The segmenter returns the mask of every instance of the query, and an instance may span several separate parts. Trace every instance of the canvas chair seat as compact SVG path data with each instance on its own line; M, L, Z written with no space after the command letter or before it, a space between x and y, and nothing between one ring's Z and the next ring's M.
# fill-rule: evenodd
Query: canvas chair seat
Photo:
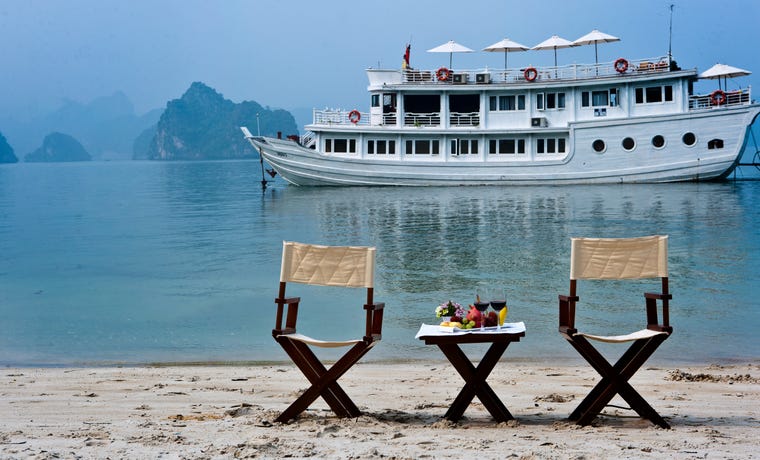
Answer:
M337 382L354 364L381 340L382 321L384 304L373 302L374 282L375 248L369 247L313 245L293 242L284 242L278 296L275 300L277 307L275 325L272 335L308 380L312 384L275 421L286 422L295 418L309 407L320 396L338 417L358 417L362 413ZM298 333L296 329L300 297L286 297L286 287L288 283L346 288L366 288L366 302L361 306L366 312L363 338L354 340L330 341L317 339ZM332 348L350 347L328 370L310 347Z
M324 348L336 348L354 345L362 341L362 339L358 339L341 341L326 341L317 339L301 334L294 333L292 334L282 334L277 336L277 338L282 337L292 340L296 340L311 345Z
M621 343L650 338L656 336L656 335L667 334L666 332L647 329L643 329L638 331L624 335L606 336L595 335L579 332L572 335L577 336L582 336L588 339L610 343Z
M635 373L664 341L672 334L673 329L669 323L669 302L672 297L668 291L667 236L650 236L637 238L571 238L570 283L569 295L559 295L559 332L602 377L597 384L570 415L570 419L582 425L589 425L616 395L620 395L639 415L664 428L670 428L668 424L628 382ZM635 280L659 277L661 284L661 293L645 293L646 328L624 335L597 335L578 332L575 325L576 307L581 298L577 294L579 280ZM613 366L588 340L611 343L633 342ZM658 301L662 306L662 324L658 319Z

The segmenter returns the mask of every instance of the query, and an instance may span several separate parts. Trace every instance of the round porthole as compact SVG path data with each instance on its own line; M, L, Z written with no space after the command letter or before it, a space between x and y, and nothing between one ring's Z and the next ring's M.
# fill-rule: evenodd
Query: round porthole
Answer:
M655 135L652 139L652 145L656 148L662 148L665 144L665 140L663 136L661 135Z
M635 147L635 143L634 139L630 137L625 137L622 142L622 146L626 151L630 151L634 149Z
M696 138L695 134L691 132L687 132L682 136L682 140L685 145L688 146L692 146L696 144Z
M605 148L606 150L606 145L604 141L600 139L596 139L598 140L593 141L592 146L595 152L600 153L604 152Z

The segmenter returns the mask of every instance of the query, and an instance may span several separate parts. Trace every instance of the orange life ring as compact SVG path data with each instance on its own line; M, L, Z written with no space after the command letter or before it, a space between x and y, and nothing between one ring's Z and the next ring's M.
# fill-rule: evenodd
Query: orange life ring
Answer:
M448 68L442 67L436 71L436 76L438 81L448 81L451 75L451 71Z
M623 58L619 58L614 62L614 67L617 72L622 74L626 72L629 64L627 60Z
M533 81L537 78L538 74L537 69L533 67L529 67L524 70L524 78L528 81Z
M359 111L354 109L350 112L349 113L348 118L351 123L356 124L360 121L361 117L361 115Z
M724 104L726 101L726 95L724 91L720 90L715 90L710 96L711 101L713 105L719 105L717 106Z

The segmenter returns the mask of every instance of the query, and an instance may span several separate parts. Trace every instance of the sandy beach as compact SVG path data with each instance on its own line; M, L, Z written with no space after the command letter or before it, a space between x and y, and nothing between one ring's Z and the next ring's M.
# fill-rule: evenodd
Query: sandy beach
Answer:
M756 437L760 422L760 363L678 367L645 367L630 382L673 425L671 430L657 428L627 409L608 407L592 426L578 427L565 419L598 379L595 373L586 366L515 363L503 360L487 380L517 420L496 424L476 398L457 424L441 418L463 383L447 362L364 363L355 367L339 381L365 414L359 418L337 419L321 399L295 421L284 425L272 421L308 384L293 365L56 368L4 368L0 378L0 458L18 458L460 458L477 456L481 458L758 458ZM627 405L617 397L611 404Z

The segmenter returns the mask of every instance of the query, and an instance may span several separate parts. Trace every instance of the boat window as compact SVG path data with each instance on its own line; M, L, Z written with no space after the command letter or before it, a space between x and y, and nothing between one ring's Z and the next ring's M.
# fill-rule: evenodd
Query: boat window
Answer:
M378 94L372 94L371 97L371 106L374 107L379 107L380 105L380 95Z
M554 109L565 109L565 92L558 92L556 93L538 93L536 96L536 110L544 110L544 101L545 103L545 108L549 110Z
M635 100L637 104L650 103L673 102L673 89L672 85L667 85L663 86L655 86L643 88L635 88Z
M589 91L581 91L581 107L606 107L608 106L613 107L618 105L617 94L617 88L612 88L607 90Z
M489 139L489 147L488 154L525 154L525 138L512 138L510 139Z
M655 135L652 139L652 145L656 148L662 148L665 144L665 140L663 136L661 135Z
M596 107L603 106L609 106L609 95L608 91L592 91L592 106Z
M692 146L696 144L696 138L695 134L691 132L687 132L682 136L682 140L684 144L688 146Z
M387 154L395 154L395 140L367 140L367 154L376 154L380 155Z
M451 139L451 153L455 155L464 154L478 154L478 139Z
M622 146L626 151L630 151L634 149L635 147L635 143L634 139L630 137L625 137L622 142Z
M593 140L592 147L596 153L602 153L606 150L606 145L604 141L600 139L598 139L594 141Z
M356 153L356 139L329 139L329 138L325 140L325 152L328 153L334 152L335 153Z
M441 108L441 103L439 95L435 94L433 95L407 95L403 98L404 104L404 112L421 113L425 113L440 112Z
M480 112L480 94L453 94L449 96L449 110L452 112L465 113Z
M418 139L413 141L408 139L405 144L406 148L406 154L423 155L427 155L431 154L435 155L439 154L439 141L437 140Z
M348 149L348 144L347 139L335 139L334 142L334 152L339 153L346 153Z
M647 103L662 102L662 90L659 86L657 87L649 87L645 89L645 97Z
M708 149L712 150L713 149L722 149L724 145L724 141L721 139L713 139L709 141L708 142Z
M536 154L546 154L565 153L566 149L566 140L563 138L536 138Z
M489 96L489 111L506 111L525 110L525 95L504 95L500 96Z
M415 154L429 154L431 153L430 146L430 142L426 140L419 140L415 141Z

